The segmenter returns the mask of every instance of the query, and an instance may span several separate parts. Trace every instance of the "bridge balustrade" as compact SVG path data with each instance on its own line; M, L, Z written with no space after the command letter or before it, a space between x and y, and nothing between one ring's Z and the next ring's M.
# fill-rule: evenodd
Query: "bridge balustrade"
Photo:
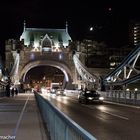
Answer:
M92 136L92 135L82 128L76 123L64 114L61 112L49 102L40 95L37 93L35 93L35 96L39 106L42 116L46 126L47 126L51 139L52 140L96 140L96 138Z
M0 85L0 97L2 97L6 96L6 91L5 87L1 87Z
M101 93L105 98L107 100L115 102L124 103L129 104L140 105L140 91L133 91L129 90L131 91L116 90L112 90L105 92L101 92Z

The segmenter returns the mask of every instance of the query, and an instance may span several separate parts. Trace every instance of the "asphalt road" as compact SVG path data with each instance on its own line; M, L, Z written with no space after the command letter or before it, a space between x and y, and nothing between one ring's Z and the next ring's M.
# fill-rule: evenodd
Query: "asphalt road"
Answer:
M92 103L87 105L78 103L77 99L75 98L67 97L63 96L50 96L42 95L46 98L58 108L77 123L86 130L99 140L140 140L140 108L136 108L127 106L124 106L106 103L100 104Z

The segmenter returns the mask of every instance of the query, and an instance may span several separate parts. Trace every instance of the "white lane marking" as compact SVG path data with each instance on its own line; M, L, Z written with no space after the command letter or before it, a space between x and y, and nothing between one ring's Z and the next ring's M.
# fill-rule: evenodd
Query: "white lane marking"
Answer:
M108 114L112 116L120 118L125 120L129 120L129 118L119 115L115 114L105 111L101 110L98 108L85 105L81 105L87 107L93 110L93 109L97 109L104 113Z
M18 120L15 128L13 131L13 135L11 136L16 136L17 132L18 129L23 116L23 114L27 105L27 104L29 100L29 95L28 98L27 98L25 103L21 112Z
M108 111L101 111L101 112L114 116L125 120L129 120L129 118L119 115L107 112Z

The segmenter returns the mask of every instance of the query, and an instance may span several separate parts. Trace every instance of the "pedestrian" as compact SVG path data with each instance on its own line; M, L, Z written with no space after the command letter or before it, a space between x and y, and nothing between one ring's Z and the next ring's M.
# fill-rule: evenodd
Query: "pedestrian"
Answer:
M87 86L86 88L85 86L85 93L88 89Z
M9 97L10 97L10 84L7 84L6 87L6 96Z
M17 96L18 94L18 90L15 86L14 91Z
M14 88L14 86L11 91L11 96L14 97L14 91L15 93Z
M83 85L81 85L81 91L83 91L84 87L83 89Z

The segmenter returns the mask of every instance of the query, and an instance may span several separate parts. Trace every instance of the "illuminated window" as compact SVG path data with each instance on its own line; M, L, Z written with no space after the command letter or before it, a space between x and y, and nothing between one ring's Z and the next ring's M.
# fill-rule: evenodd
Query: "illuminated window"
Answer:
M134 36L137 36L137 34L134 34Z
M138 37L134 37L135 41L137 38Z
M115 64L117 63L114 62L110 63L110 66L115 66Z

